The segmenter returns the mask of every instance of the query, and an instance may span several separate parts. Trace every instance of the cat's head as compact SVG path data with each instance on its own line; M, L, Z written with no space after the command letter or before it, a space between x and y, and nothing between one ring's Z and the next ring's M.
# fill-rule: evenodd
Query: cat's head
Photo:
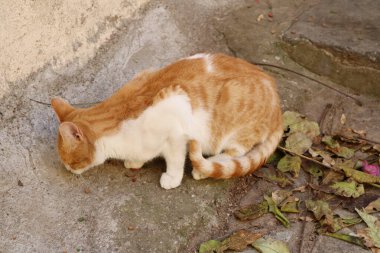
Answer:
M91 134L91 130L89 126L78 120L78 109L76 109L60 98L55 98L50 101L52 106L60 123L58 131L58 150L61 160L67 169L75 174L79 174L98 164L95 157L95 148L93 139Z

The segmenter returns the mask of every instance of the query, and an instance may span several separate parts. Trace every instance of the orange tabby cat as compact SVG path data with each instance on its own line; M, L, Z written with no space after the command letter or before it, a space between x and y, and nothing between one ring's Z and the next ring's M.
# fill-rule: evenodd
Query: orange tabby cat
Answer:
M102 163L109 158L123 159L126 168L140 168L145 162L162 155L166 162L166 172L161 175L160 183L163 188L168 189L179 186L183 176L187 146L189 142L189 155L193 165L193 178L198 179L210 177L217 178L226 178L242 176L252 172L264 164L266 160L276 148L282 136L282 121L280 105L274 80L255 66L239 59L220 54L199 54L180 60L162 69L142 72L108 99L92 107L84 109L75 109L63 100L58 98L52 99L52 105L60 122L58 138L58 148L61 159L69 171L79 174L94 166ZM206 160L202 154L211 155Z

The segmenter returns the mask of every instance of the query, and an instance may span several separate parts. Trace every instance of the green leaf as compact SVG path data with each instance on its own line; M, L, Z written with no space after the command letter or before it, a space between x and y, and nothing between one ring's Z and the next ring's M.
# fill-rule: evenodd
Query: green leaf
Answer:
M322 138L322 142L326 144L329 150L330 150L335 154L340 157L342 157L346 159L348 159L352 158L355 152L354 150L340 145L339 143L330 136L325 136Z
M269 212L268 207L268 203L267 201L263 201L258 204L254 204L244 208L240 209L235 212L234 213L235 217L239 219L240 220L251 220L256 219Z
M259 239L251 245L255 248L255 249L262 253L290 253L290 251L287 245L283 242L278 240L270 239L261 239L263 238Z
M331 188L334 189L334 193L341 196L347 197L351 197L356 198L364 194L365 193L363 184L357 184L355 181L351 180L353 181L343 182L337 182L332 185Z
M288 202L284 204L281 208L282 213L283 212L290 213L299 213L298 206L299 201L291 201L293 202Z
M349 235L345 234L335 233L325 233L325 235L342 240L359 246L365 249L369 249L365 246L363 239L359 237Z
M281 187L285 187L293 184L285 175L284 173L283 173L278 170L275 171L274 169L272 170L269 168L262 168L254 173L255 176L262 178L270 182L272 182L279 183L277 184Z
M266 164L275 163L273 162L278 162L281 158L282 157L282 153L277 150L268 158L268 161L267 159Z
M219 248L221 247L222 243L220 241L214 240L210 240L201 244L199 249L199 253L210 253L219 252Z
M286 155L278 162L277 167L281 172L286 172L290 171L295 175L293 176L298 177L301 166L301 158L297 156Z
M376 246L374 247L380 248L380 223L377 217L371 215L361 211L355 208L356 211L367 225L369 227L362 230L358 231L358 235L364 238L366 246L371 247Z
M303 120L302 121L295 123L289 126L290 130L289 133L301 132L308 136L309 138L313 138L319 135L320 135L320 129L318 123L313 121Z
M350 160L342 162L339 162L339 159L333 168L340 170L344 170L343 171L347 177L350 177L359 183L367 183L369 184L380 183L380 177L377 177L367 173L353 169L354 165L354 162L350 161Z
M299 132L297 132L289 135L285 142L285 147L291 151L297 154L302 154L306 152L312 145L312 141L308 136L303 133Z
M319 165L317 165L313 163L310 163L306 166L302 166L303 170L312 175L313 177L318 178L323 176L323 172Z
M289 126L301 121L302 121L302 115L296 112L290 111L285 111L283 114L283 125L285 132L289 127Z
M264 199L268 202L269 208L269 212L273 213L275 215L276 219L278 219L285 227L289 227L290 225L289 221L281 212L278 208L276 204L272 198L266 195L265 194Z
M331 221L333 218L333 213L329 206L330 205L326 202L321 200L314 201L312 200L306 200L305 203L308 210L313 212L314 215L317 220L319 220L323 218L324 217L328 217Z

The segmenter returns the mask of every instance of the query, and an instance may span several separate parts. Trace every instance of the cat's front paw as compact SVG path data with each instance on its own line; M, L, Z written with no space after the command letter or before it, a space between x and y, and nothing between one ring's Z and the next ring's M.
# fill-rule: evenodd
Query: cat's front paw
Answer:
M140 169L144 164L143 162L135 161L126 161L128 160L124 161L124 164L125 168L130 169Z
M171 176L171 175L167 173L163 173L161 176L160 180L160 184L162 188L167 189L167 190L170 189L178 187L181 183L182 179L182 177Z

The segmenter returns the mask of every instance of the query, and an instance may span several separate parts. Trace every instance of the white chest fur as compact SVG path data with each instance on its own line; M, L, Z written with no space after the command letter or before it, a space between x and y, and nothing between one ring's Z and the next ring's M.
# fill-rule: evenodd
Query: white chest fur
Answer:
M97 164L102 162L108 158L113 158L132 161L140 161L144 162L161 155L164 148L169 145L172 138L177 138L181 136L187 140L194 138L198 140L205 145L205 149L207 152L207 146L210 135L209 124L209 114L203 110L198 110L193 112L188 97L184 95L173 95L166 99L147 109L136 119L123 121L117 133L98 139L95 144L96 150L95 159Z

